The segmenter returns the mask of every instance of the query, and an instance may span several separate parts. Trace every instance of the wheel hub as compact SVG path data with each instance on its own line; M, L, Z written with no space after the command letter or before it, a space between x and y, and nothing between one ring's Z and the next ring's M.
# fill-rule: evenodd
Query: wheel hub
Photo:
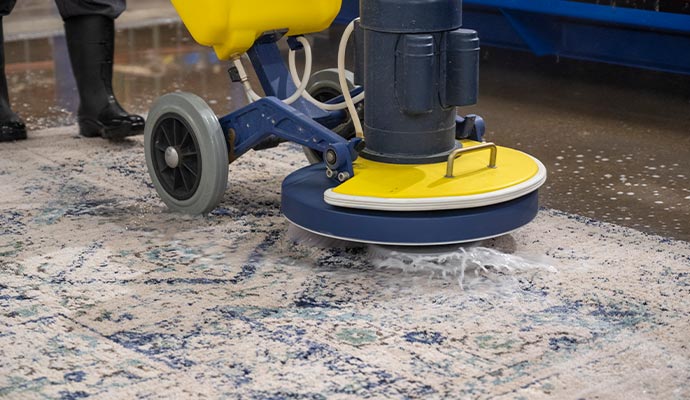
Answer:
M171 168L177 168L180 164L180 159L178 151L175 147L171 146L169 146L165 151L165 156L164 154L165 161L168 167Z

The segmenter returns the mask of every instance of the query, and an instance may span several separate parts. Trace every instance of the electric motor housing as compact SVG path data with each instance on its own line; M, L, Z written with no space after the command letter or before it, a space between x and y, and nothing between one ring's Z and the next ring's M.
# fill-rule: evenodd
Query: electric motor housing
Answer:
M367 0L360 2L361 20L355 36L357 50L356 81L362 81L367 94L364 113L364 131L367 145L361 156L372 160L400 164L436 163L444 160L456 147L456 107L476 104L478 84L479 39L475 31L462 29L461 0Z

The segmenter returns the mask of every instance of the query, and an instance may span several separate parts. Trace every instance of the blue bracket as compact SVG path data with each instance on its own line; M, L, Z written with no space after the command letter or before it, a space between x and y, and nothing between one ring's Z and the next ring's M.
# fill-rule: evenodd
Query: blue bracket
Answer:
M266 96L273 96L279 99L284 99L292 95L297 89L294 84L279 48L277 42L282 36L283 32L274 32L265 35L258 39L254 45L247 52L264 92ZM348 115L344 110L326 111L319 108L305 99L301 98L292 103L292 107L300 111L309 118L330 129L334 128L347 121ZM301 44L293 37L288 37L288 43L293 50L298 50L302 48ZM350 92L353 98L362 91L362 87L356 87ZM343 96L338 96L327 103L336 103L344 101Z
M273 96L281 99L285 99L292 95L297 89L292 80L289 70L285 63L276 42L283 36L277 33L273 33L262 36L247 52L259 80L266 96ZM330 117L330 113L321 109L301 97L293 105L293 107L299 109L311 119L322 119Z
M460 116L456 116L456 139L468 139L479 142L484 142L485 127L485 123L482 117L474 114L469 114L464 117Z
M362 149L364 144L361 139L355 138L348 141L315 121L291 106L284 103L276 97L266 97L242 108L219 119L223 131L228 135L228 140L231 162L259 144L272 136L305 146L323 155L329 175L342 181L354 176L353 163Z
M251 149L256 149L273 147L284 141L290 141L312 149L323 156L328 177L343 181L354 176L353 163L364 146L364 142L358 138L347 140L330 130L347 121L348 115L343 110L333 111L324 111L301 97L290 106L281 101L297 91L276 41L286 33L277 31L265 34L248 50L248 54L266 97L248 105L219 119L222 129L226 133L229 153L231 162ZM303 47L294 37L290 37L287 41L291 49L298 50ZM361 92L362 88L357 87L350 93L354 96ZM341 95L329 102L343 101Z

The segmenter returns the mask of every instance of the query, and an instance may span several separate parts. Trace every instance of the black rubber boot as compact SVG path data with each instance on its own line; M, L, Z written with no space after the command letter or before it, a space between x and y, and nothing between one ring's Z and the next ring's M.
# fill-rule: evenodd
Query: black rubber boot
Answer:
M110 18L98 15L87 15L68 18L64 20L67 43L71 62L79 93L80 101L78 116L80 135L87 137L95 137L99 136L109 139L116 139L143 133L144 125L144 119L140 116L127 113L120 105L114 96L112 86L114 47L114 21Z
M0 17L0 142L27 139L26 127L23 121L11 110L10 106L7 81L5 74L4 38L2 22L2 17Z

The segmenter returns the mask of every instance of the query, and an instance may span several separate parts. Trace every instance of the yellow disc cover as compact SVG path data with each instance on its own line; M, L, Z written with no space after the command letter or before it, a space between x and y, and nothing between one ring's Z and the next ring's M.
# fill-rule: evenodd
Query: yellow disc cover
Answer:
M540 187L546 180L546 170L541 162L529 155L514 149L498 146L496 168L489 168L489 152L480 151L464 154L455 161L452 178L446 177L447 162L418 165L381 163L365 159L361 157L354 162L355 176L324 194L325 201L332 205L356 208L383 210L430 210L478 207L510 200L532 192ZM463 140L463 149L482 144L474 141Z

